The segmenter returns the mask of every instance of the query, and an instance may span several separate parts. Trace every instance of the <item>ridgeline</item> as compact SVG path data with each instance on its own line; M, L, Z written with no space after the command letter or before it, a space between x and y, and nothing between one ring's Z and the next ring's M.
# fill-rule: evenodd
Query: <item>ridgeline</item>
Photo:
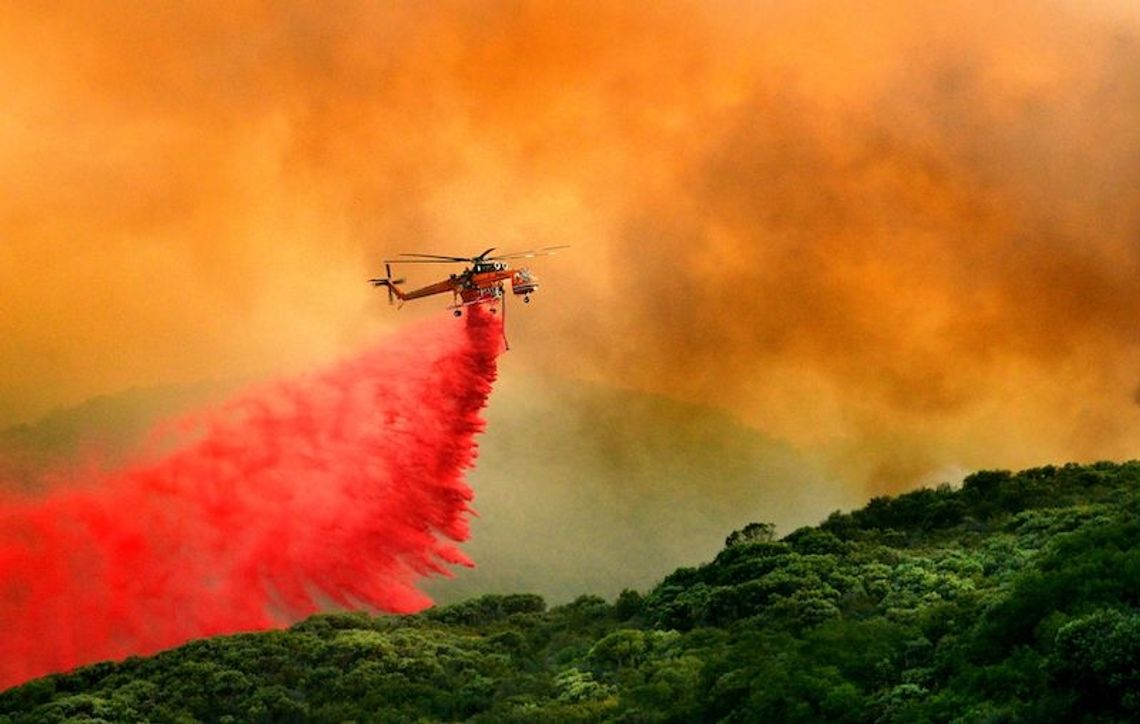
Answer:
M977 472L957 490L947 486L874 499L860 511L833 514L819 526L799 529L777 541L769 524L755 523L733 533L713 562L677 570L646 594L625 590L613 603L590 595L551 609L535 594L491 595L405 617L339 613L314 616L284 631L203 639L155 656L90 666L71 673L46 677L0 693L0 722L121 721L294 722L516 721L945 722L1103 722L1140 720L1140 462Z

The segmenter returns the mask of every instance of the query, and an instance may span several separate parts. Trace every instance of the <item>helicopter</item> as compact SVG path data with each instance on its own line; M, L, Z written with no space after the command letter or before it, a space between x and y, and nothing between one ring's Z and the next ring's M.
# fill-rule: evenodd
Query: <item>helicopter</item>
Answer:
M537 277L526 268L512 269L506 260L552 255L569 245L543 247L535 250L490 256L496 248L489 248L477 256L469 257L406 253L398 255L405 258L385 260L386 276L368 280L374 286L387 288L390 304L399 299L401 305L407 301L449 292L453 293L453 303L448 307L456 317L462 316L463 308L485 303L491 305L504 300L508 281L514 295L523 297L523 303L530 303L530 295L539 288ZM469 264L462 272L450 274L447 279L414 290L404 291L398 286L405 282L404 278L393 279L391 265L401 263ZM491 306L490 312L495 312L495 307Z

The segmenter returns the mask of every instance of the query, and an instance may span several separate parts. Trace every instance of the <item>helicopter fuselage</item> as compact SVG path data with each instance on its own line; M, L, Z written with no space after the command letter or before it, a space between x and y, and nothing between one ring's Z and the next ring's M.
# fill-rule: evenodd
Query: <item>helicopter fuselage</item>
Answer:
M536 277L527 268L514 270L502 264L470 268L460 273L450 275L448 279L417 289L405 292L394 286L393 290L402 301L422 298L442 293L451 292L455 297L455 306L462 306L500 299L505 291L507 281L515 295L527 295L537 290L539 285Z

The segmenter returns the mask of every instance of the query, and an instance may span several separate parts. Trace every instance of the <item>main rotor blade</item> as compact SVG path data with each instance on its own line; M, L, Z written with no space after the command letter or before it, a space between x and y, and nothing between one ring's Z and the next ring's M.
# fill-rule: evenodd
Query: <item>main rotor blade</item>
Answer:
M457 262L473 261L474 259L470 257L447 256L430 254L410 253L404 253L399 255L403 257L411 257L424 258Z
M569 244L544 247L534 250L492 256L488 256L495 248L490 248L475 257L465 257L415 253L401 253L398 259L385 260L385 263L477 263L487 261L521 258L531 258L537 256L550 255L561 249L569 248Z
M489 257L488 260L495 260L519 258L530 258L538 256L549 255L555 254L557 250L562 249L569 248L570 245L558 245L554 246L545 247L535 250L521 252L517 252Z
M396 259L384 260L385 263L392 264L425 263L447 264L464 263L472 262L472 259L463 258L458 259Z

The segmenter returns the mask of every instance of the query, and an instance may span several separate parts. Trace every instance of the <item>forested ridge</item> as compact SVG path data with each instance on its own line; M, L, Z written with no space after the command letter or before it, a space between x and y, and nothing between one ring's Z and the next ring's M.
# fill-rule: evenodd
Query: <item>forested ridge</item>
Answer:
M775 540L771 526L757 522L729 535L723 550L708 564L676 570L649 592L625 591L612 602L588 595L552 608L535 594L490 595L404 617L341 613L314 616L287 630L200 640L155 656L101 664L42 679L0 693L0 722L205 721L217 722L366 721L665 721L992 722L1133 721L1140 714L1140 461L974 473L957 490L947 486L874 499L865 507Z

